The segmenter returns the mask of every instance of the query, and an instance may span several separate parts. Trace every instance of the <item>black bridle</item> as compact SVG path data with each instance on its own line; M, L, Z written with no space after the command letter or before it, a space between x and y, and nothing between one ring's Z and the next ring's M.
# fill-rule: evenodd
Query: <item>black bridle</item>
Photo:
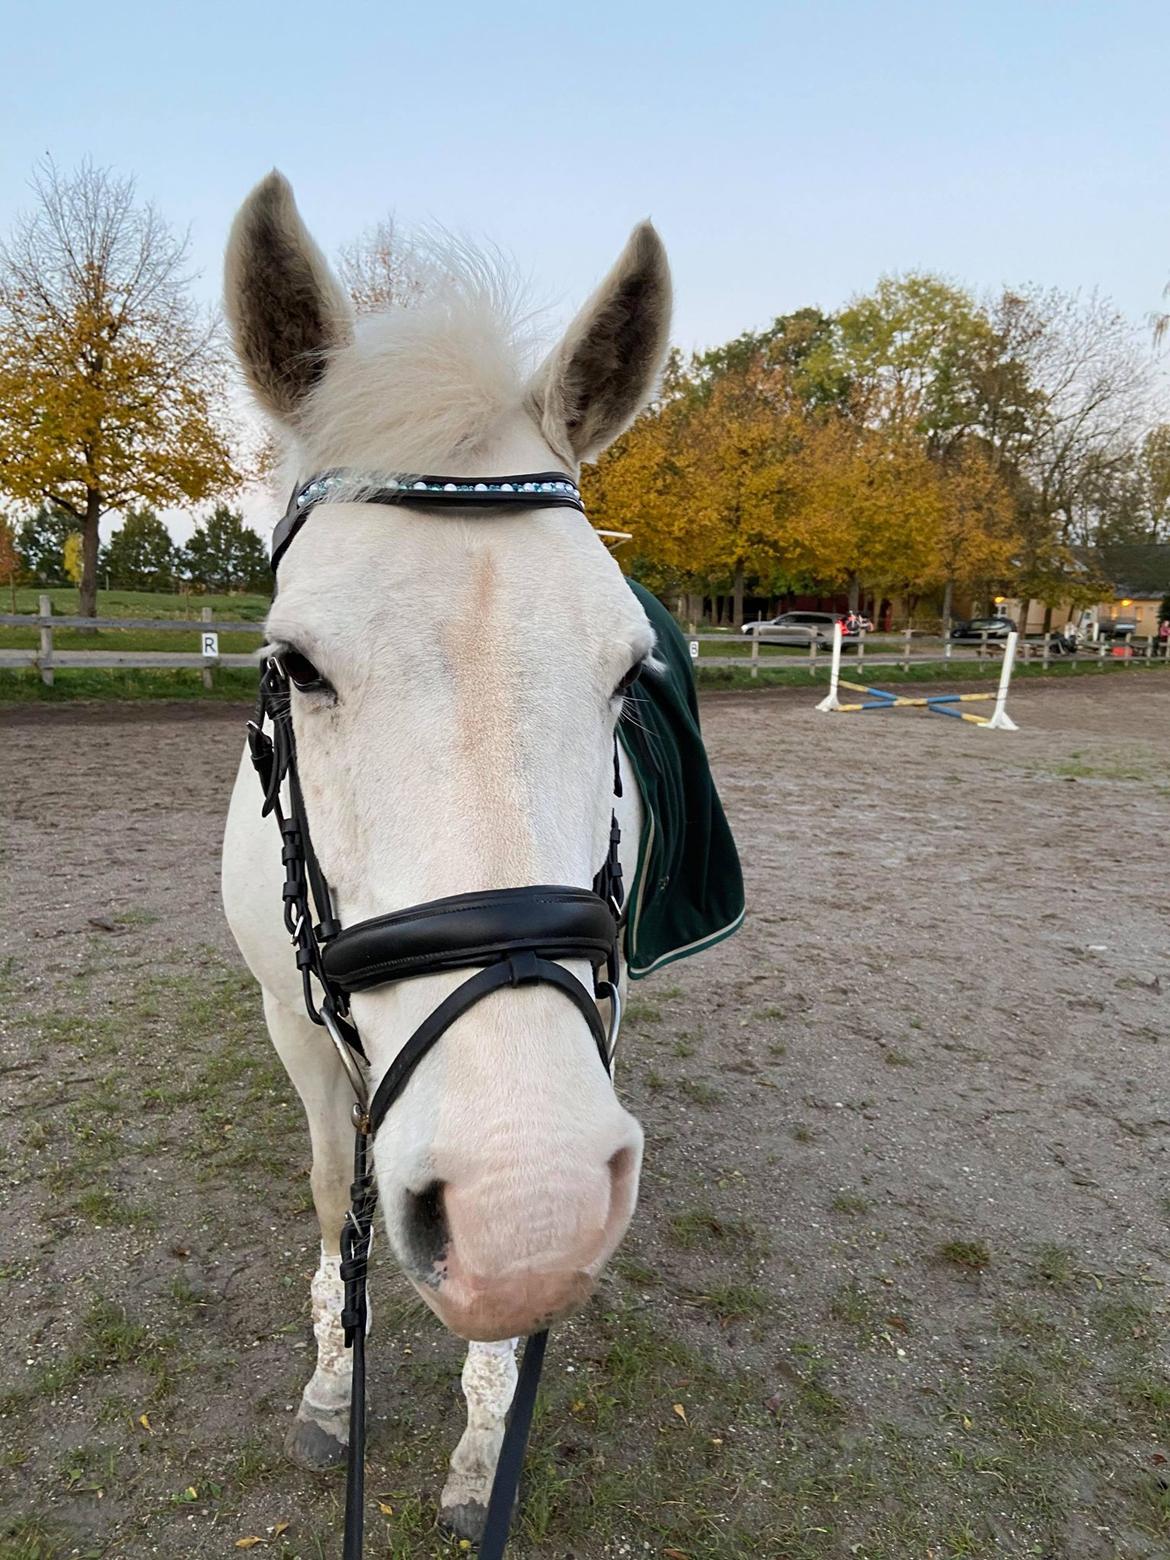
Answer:
M278 655L263 663L256 718L247 725L251 757L263 790L262 814L276 817L282 840L284 923L293 943L308 1017L328 1032L354 1089L355 1151L351 1203L341 1235L342 1325L353 1363L343 1560L360 1560L364 1522L365 1350L367 1269L377 1195L369 1156L373 1138L424 1056L459 1017L492 992L521 985L551 985L571 1001L586 1019L607 1075L611 1073L621 1011L618 989L623 900L619 825L612 813L607 855L591 886L525 886L464 894L417 905L342 928L313 846L297 766L288 677ZM460 479L404 474L372 476L330 470L297 487L272 539L273 569L314 508L324 501L441 507L467 516L516 508L571 507L584 512L575 482L563 473ZM367 1059L349 1008L353 991L463 968L473 970L409 1036L370 1098L364 1069ZM498 1560L506 1544L547 1338L545 1330L527 1340L478 1551L482 1560ZM593 970L593 991L560 964L560 960L587 961ZM620 766L614 738L614 795L621 796ZM608 1026L598 1010L602 1000L611 1007Z

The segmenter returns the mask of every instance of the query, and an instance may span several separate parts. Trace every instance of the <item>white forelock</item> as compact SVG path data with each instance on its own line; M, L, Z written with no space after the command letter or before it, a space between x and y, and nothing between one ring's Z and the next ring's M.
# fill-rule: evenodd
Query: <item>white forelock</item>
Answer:
M453 460L465 461L485 442L500 420L519 412L535 348L532 313L526 312L521 284L508 262L498 255L449 238L431 241L423 302L367 316L357 322L353 342L334 351L329 369L310 398L299 421L298 440L301 469L335 465L373 466L391 449L402 470L441 470Z

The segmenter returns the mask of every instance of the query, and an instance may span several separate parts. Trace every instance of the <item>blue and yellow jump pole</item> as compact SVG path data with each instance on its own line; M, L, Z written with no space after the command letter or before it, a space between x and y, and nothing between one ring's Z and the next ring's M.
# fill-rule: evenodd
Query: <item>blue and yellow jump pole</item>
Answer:
M1018 633L1014 631L1007 636L998 687L996 693L949 693L906 698L889 690L853 683L841 678L842 636L841 624L834 625L833 647L829 693L817 706L818 711L847 713L915 707L968 722L986 729L1018 730L1006 712L1006 700L1018 644ZM995 700L994 709L990 718L956 709L952 705ZM867 695L866 702L842 703L837 697L839 687Z

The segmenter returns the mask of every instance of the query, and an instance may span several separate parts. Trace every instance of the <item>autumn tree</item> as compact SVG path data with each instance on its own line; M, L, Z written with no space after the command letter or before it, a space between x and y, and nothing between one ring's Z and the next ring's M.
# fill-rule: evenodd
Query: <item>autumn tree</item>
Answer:
M108 511L204 497L237 481L219 411L226 402L226 369L215 321L198 310L188 293L188 241L171 230L153 206L136 203L134 182L88 164L68 175L46 160L33 173L34 205L0 246L0 487L18 499L46 502L71 516L82 537L81 612L95 614L100 520Z
M15 531L9 521L0 515L0 585L7 585L10 593L12 613L16 611L16 587L23 573L22 560L18 549Z
M426 264L413 244L401 234L394 220L391 216L365 230L358 238L342 246L338 255L338 274L358 314L374 313L393 307L411 307L421 300L426 284Z
M933 561L924 582L943 586L942 613L944 635L950 635L955 587L963 587L977 596L988 596L1012 577L1019 546L1013 495L983 448L973 440L938 468L940 503Z

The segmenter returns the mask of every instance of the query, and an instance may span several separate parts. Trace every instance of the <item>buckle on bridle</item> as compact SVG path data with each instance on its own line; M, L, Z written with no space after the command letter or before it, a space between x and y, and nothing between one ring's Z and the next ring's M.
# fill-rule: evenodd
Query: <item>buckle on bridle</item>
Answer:
M598 1000L608 1000L610 1004L610 1013L606 1039L606 1047L609 1068L612 1074L622 1017L622 1002L617 984L609 980L598 981L595 987L595 995Z

